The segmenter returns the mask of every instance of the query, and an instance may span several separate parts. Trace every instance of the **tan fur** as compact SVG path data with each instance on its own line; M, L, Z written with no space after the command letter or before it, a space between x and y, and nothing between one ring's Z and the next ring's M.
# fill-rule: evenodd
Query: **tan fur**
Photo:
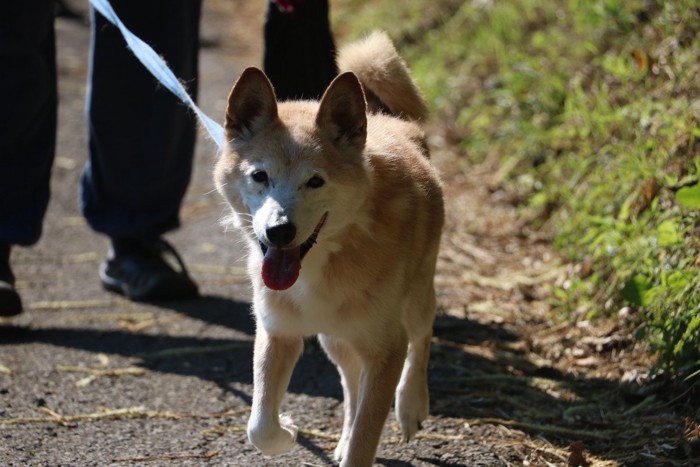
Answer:
M435 305L433 279L444 214L440 182L428 159L423 132L414 122L383 114L367 114L361 85L372 90L396 114L416 119L425 116L425 105L387 36L375 35L371 47L345 54L341 66L357 72L342 74L330 85L320 102L275 102L270 84L259 69L247 69L232 88L225 122L229 143L215 169L216 186L232 207L234 223L243 229L249 244L248 270L254 287L253 307L257 323L254 357L254 395L248 430L249 440L267 455L279 454L292 448L297 430L291 421L279 417L279 408L304 338L316 334L331 360L338 366L344 393L345 415L342 435L335 454L341 466L371 466L394 394L403 437L408 442L428 414L427 368ZM287 290L271 290L262 279L263 255L259 242L271 246L269 227L292 222L297 229L289 248L303 243L325 218L315 244L304 258L298 280ZM312 177L321 177L325 183L320 188L309 185ZM264 171L268 182L262 183L252 178Z
M375 31L363 40L347 45L339 51L337 60L340 71L351 71L358 75L367 95L372 96L376 95L389 109L393 114L405 117L412 120L422 120L428 115L427 107L419 90L411 78L405 63L396 50L392 42L386 33L379 31ZM371 99L367 98L371 105Z

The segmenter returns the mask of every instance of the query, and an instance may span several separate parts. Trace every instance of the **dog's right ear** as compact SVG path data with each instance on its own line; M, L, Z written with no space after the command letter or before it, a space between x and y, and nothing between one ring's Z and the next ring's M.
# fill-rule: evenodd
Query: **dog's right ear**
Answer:
M229 95L225 121L226 138L230 141L236 139L249 139L278 118L277 104L273 88L269 80L261 70L254 67L246 68L234 85Z

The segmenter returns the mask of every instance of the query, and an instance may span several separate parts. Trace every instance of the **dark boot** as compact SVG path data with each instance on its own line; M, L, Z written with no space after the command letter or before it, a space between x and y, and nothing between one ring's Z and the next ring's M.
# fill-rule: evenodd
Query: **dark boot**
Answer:
M10 267L9 259L10 257L11 246L7 244L0 244L0 316L5 317L19 315L22 311L22 305L20 297L15 288L15 278Z
M171 300L193 298L198 296L198 287L189 276L182 260L174 248L163 239L156 239L112 239L112 247L107 258L100 268L100 278L105 289L121 294L134 301L146 301ZM171 256L175 261L175 267L165 260L165 255Z

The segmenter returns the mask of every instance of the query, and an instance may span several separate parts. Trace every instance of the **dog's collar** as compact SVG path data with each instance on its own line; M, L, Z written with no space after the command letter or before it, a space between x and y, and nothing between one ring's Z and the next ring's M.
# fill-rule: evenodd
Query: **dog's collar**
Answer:
M310 237L301 245L301 258L303 258L313 246L316 242L319 233L321 229L325 223L328 216L328 212L325 212L319 221Z
M317 238L319 234L321 229L325 223L329 213L325 212L319 221L314 229L313 233L300 245L300 257L303 259L308 252L317 242ZM263 242L259 242L263 255L266 253L269 247L265 244Z

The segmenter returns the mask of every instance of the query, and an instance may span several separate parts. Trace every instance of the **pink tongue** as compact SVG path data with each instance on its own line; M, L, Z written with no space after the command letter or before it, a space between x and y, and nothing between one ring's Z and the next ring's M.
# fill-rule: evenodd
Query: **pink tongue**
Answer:
M285 290L292 286L297 280L301 266L301 255L300 248L282 249L278 248L268 247L263 260L262 271L262 277L265 284L268 288L275 290Z

